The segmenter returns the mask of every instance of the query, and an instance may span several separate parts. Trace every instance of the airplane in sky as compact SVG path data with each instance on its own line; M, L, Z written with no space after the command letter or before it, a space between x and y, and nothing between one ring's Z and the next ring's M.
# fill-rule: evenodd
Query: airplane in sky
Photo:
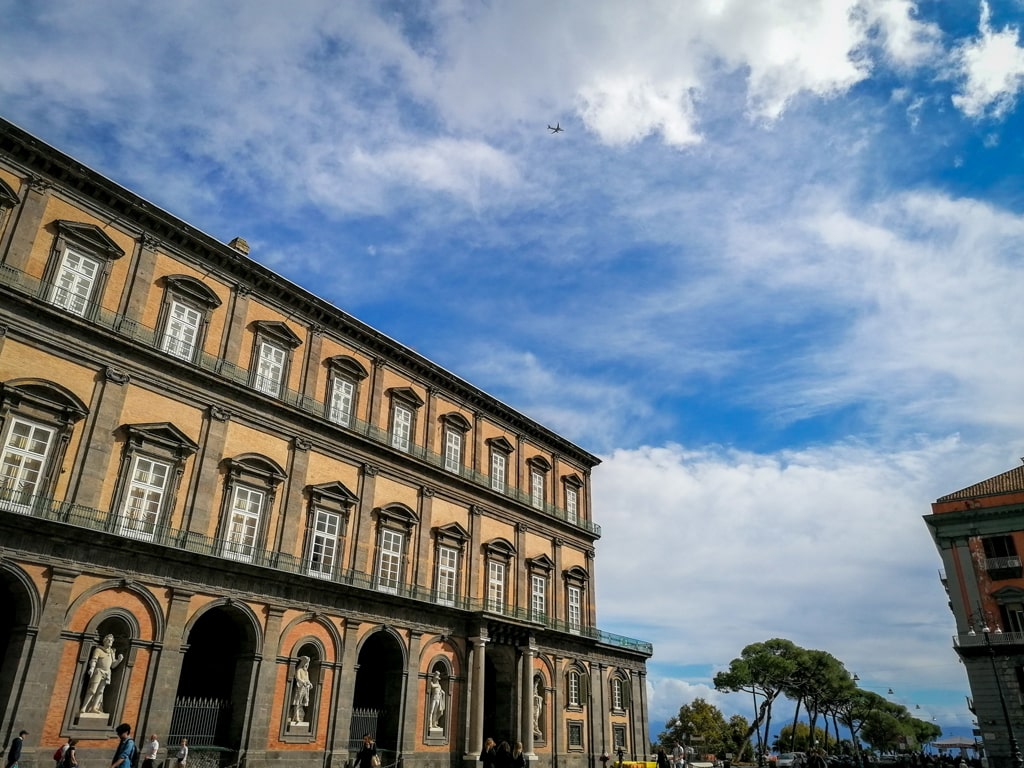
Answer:
M556 126L552 127L549 123L547 127L550 132L554 134L560 132L564 132L565 129L560 128L560 123L556 122Z

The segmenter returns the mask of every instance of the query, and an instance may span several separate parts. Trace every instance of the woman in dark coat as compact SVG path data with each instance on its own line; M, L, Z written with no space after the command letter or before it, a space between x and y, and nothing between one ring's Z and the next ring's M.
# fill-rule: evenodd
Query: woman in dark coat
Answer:
M496 768L496 762L497 754L494 740L492 738L488 737L485 741L479 760L483 763L483 768Z
M512 752L512 768L526 768L526 759L523 750L522 742L516 742Z
M657 752L657 768L670 768L670 762L664 749L660 747Z
M363 738L363 745L357 754L352 768L375 768L373 759L377 757L377 752L375 744L369 734L365 734Z
M513 764L513 757L511 747L507 741L503 741L498 745L496 755L495 764L495 768L512 768Z

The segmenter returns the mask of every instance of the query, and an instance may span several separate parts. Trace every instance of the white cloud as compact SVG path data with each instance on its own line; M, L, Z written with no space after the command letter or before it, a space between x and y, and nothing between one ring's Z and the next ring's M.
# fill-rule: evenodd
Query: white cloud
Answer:
M975 481L1010 458L999 449L966 445L954 438L924 441L886 453L854 441L766 455L714 447L692 449L677 445L615 452L594 472L596 515L604 530L598 546L597 599L603 616L612 615L627 634L654 642L653 672L652 729L656 729L685 702L698 695L722 703L722 695L710 695L708 679L750 643L778 637L832 653L865 680L883 680L895 688L962 689L965 679L950 644L954 626L938 576L940 561L922 519L934 498ZM671 668L681 664L707 667L709 674L689 680ZM750 716L748 702L733 700L728 709Z
M963 79L960 92L953 96L953 104L969 117L978 118L988 115L997 118L1003 117L1014 105L1018 95L1024 86L1024 49L1019 44L1019 28L1008 26L998 32L992 28L990 7L987 2L982 2L978 37L963 44L956 50L954 57Z

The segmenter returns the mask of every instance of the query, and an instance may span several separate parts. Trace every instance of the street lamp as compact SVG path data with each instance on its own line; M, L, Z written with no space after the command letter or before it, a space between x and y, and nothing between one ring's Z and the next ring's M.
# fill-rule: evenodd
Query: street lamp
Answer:
M990 637L991 631L987 624L982 626L982 632L992 671L996 681L996 685L1005 725L1009 736L1009 744L1014 768L1024 768L1024 756L1022 756L1012 727L1000 676L996 666L994 649ZM975 636L976 634L972 626L968 635ZM1002 631L997 626L995 633L1001 635Z

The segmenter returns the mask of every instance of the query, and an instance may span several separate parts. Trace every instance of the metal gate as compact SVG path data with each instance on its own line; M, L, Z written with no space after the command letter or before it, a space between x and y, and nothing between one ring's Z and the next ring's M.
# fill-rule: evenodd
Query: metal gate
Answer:
M188 739L189 746L217 746L218 735L223 734L231 712L231 702L227 700L193 697L179 697L175 700L168 739L168 749L171 754L183 737Z
M349 751L353 753L358 751L362 746L362 739L364 734L370 734L372 738L376 738L376 731L380 710L374 709L360 709L358 708L353 710L350 730Z

